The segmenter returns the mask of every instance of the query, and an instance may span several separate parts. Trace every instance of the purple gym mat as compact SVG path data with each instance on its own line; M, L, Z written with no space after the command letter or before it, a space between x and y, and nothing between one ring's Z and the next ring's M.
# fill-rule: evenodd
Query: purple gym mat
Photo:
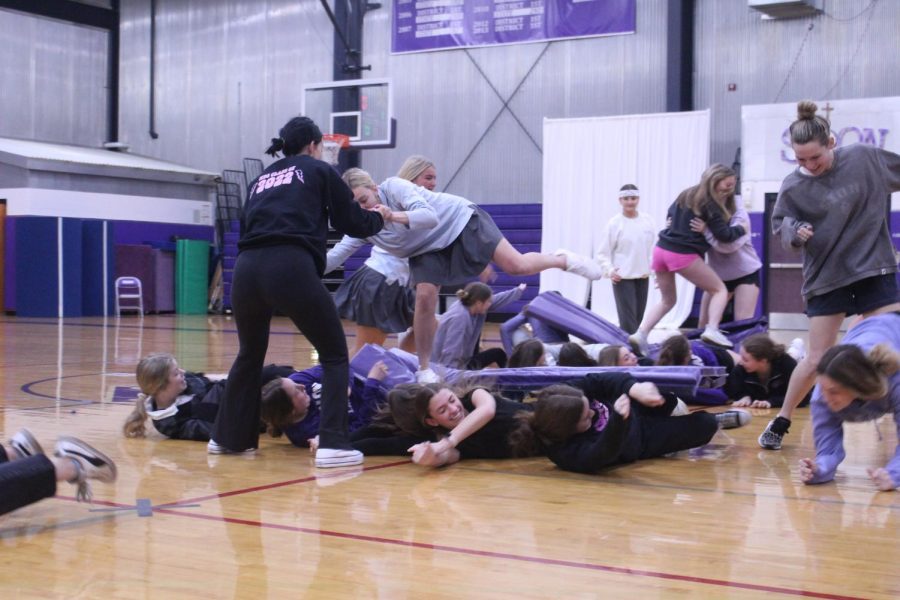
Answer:
M447 368L439 373L447 383L462 382L477 382L505 392L525 392L574 379L596 372L628 372L638 381L655 383L661 390L673 392L687 402L701 403L708 394L697 392L714 381L719 382L724 374L724 367L539 367L508 369L490 369L479 371L465 371ZM418 362L413 355L394 349L389 351L379 346L368 344L355 355L350 365L352 376L364 378L374 363L379 360L387 362L389 374L383 383L388 390L398 384L415 382L415 371ZM704 403L721 404L718 400L710 403L711 397Z

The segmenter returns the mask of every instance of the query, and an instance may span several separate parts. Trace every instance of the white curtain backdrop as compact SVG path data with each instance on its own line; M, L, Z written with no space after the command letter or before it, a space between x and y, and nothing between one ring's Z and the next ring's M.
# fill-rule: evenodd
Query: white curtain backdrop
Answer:
M696 184L709 163L709 110L690 112L570 119L545 119L543 131L543 227L542 250L547 253L563 248L594 257L599 246L599 237L609 219L621 209L618 200L618 190L625 183L634 183L640 191L639 211L652 217L657 229L664 228L667 209L682 190ZM567 298L585 305L590 283L583 278L556 269L541 273L541 291L558 290ZM677 276L678 303L659 324L659 328L677 328L691 312L695 286ZM618 323L610 280L604 279L592 284L590 309L614 323ZM648 307L659 300L659 294L651 280Z

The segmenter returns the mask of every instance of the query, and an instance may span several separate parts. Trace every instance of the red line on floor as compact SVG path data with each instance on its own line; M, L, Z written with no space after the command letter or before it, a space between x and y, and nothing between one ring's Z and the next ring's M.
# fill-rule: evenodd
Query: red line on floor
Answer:
M353 471L343 470L330 470L323 473L298 479L280 482L203 496L194 498L182 499L164 503L164 505L187 504L192 504L207 500L227 497L271 489L323 479L337 478ZM402 465L412 464L410 460L404 460L364 468L360 471L372 471ZM131 504L101 500L92 500L91 504L119 508L129 508L135 506ZM56 499L71 501L77 501L74 497L56 495ZM162 509L154 509L155 512L162 512Z
M708 585L830 600L864 600L860 597L764 585L674 574L591 563L481 550L372 536L256 521L220 516L182 512L174 509L160 509L155 512L210 521L222 522L292 532L313 534L322 536L444 552L474 556L510 560L552 566L556 566L678 581Z
M177 500L177 504L187 504L200 502L213 499L222 498L278 488L317 480L318 479L327 479L339 477L348 473L348 470L328 470L328 471L298 479L241 489L193 498ZM410 459L373 466L365 467L361 471L367 472L411 463Z

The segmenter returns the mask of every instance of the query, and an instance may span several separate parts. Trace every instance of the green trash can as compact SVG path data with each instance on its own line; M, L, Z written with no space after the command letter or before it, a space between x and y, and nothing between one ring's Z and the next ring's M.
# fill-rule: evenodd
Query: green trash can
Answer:
M176 314L207 314L208 302L208 282L209 245L207 241L181 239L176 242L176 279L175 284L176 306Z

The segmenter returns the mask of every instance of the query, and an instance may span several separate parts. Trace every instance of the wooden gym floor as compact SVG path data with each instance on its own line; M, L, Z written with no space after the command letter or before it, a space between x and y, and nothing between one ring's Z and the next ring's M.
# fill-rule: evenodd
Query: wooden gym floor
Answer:
M58 495L0 518L0 598L663 598L678 597L745 598L803 596L817 598L900 598L900 495L873 491L865 467L881 465L892 455L897 440L889 417L880 424L881 442L872 422L848 428L848 457L834 483L810 488L797 482L796 459L813 454L808 409L801 410L781 453L758 448L755 438L775 411L758 411L749 427L719 433L708 447L675 457L646 461L593 477L561 472L545 459L465 462L445 469L426 471L400 458L369 458L363 467L316 471L307 451L264 437L257 457L209 457L203 443L166 440L154 432L144 440L123 439L119 429L133 403L116 401L132 386L136 359L152 351L172 351L187 370L226 373L238 346L233 322L223 317L173 315L122 320L76 319L57 320L0 317L0 433L4 442L18 428L27 427L50 449L57 434L76 434L117 460L120 476L115 485L94 484L94 505L75 503L72 486L60 484ZM268 359L304 369L316 360L311 347L284 319L274 321ZM489 326L486 342L498 343L496 326Z

